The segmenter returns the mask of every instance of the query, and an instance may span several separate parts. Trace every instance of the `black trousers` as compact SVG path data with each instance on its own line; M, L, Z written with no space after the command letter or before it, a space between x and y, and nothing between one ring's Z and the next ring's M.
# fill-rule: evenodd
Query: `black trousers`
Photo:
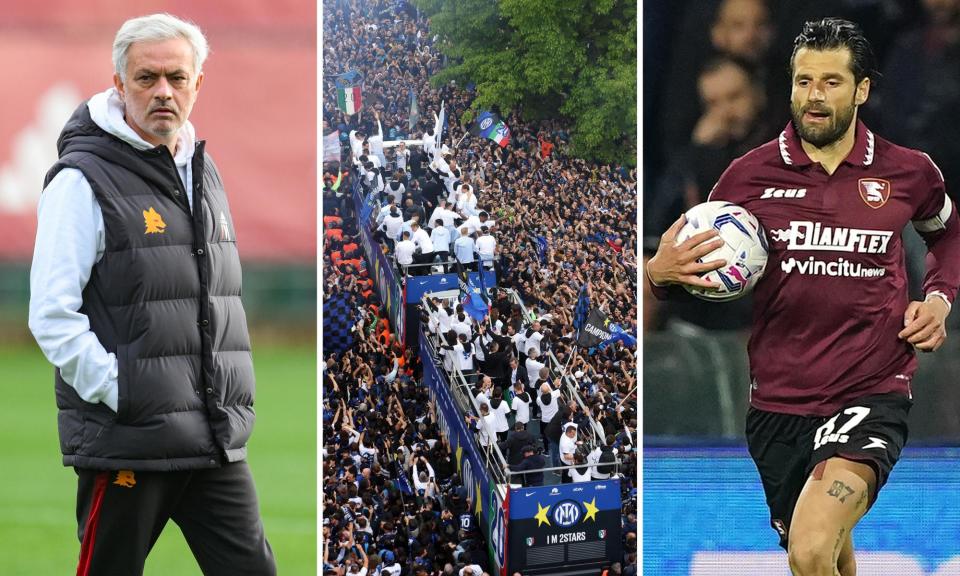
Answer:
M546 428L550 422L545 422L541 420L540 423L540 434L544 449L547 451L551 452L551 458L558 458L558 454L553 454L553 450L550 442L546 432ZM554 414L554 418L558 417L558 414Z
M252 476L246 462L236 462L214 469L173 472L111 471L76 469L78 478L77 516L81 550L77 576L142 576L146 558L169 519L173 520L179 527L205 576L276 576L276 567L271 548L265 537Z
M448 272L447 271L447 262L449 258L449 251L436 251L435 253L439 258L440 262L444 264L444 273Z
M415 264L421 264L432 263L437 255L433 252L422 254L416 254L413 256ZM431 267L419 266L413 269L412 275L418 276L431 275Z

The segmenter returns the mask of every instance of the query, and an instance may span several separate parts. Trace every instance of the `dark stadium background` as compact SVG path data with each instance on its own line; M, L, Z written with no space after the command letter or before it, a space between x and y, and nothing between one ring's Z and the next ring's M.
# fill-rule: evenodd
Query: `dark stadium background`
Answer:
M112 85L111 46L115 32L126 18L165 11L196 22L206 33L212 52L204 68L207 76L191 119L221 169L233 211L244 269L244 299L250 321L258 386L258 423L250 445L250 463L258 486L264 522L282 574L313 574L316 569L316 301L316 3L296 0L122 1L79 2L52 0L48 2L4 2L0 19L0 59L5 67L0 86L0 278L0 382L5 398L0 408L0 451L4 473L0 479L0 573L7 575L65 574L74 572L79 551L75 519L76 475L61 464L57 440L52 371L26 329L30 261L35 234L36 206L45 172L56 158L55 138L67 117L82 100ZM171 522L148 560L146 574L192 575L200 573L176 526Z

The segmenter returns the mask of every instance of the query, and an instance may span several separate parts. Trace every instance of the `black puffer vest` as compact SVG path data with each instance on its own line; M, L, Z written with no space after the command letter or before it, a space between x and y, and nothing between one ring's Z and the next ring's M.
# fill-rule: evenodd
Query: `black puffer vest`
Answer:
M240 300L241 271L229 207L217 169L199 141L192 160L193 191L185 190L169 150L163 146L141 151L102 130L92 120L85 102L75 111L58 140L59 160L47 174L45 187L62 168L78 168L90 184L104 217L105 251L84 290L81 311L89 317L91 328L107 351L116 353L119 369L117 414L101 403L86 403L56 372L56 388L60 441L64 465L96 469L121 469L165 471L214 467L246 458L246 445L254 423L254 375L245 316ZM190 212L186 194L191 192L194 206L203 209Z

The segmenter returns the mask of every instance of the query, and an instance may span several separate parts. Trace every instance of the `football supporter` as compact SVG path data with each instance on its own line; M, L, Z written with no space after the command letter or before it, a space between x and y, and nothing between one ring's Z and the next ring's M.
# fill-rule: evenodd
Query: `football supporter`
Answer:
M733 202L754 213L772 242L766 274L756 286L752 333L748 347L752 384L746 427L748 447L762 478L774 528L795 575L856 574L852 530L877 499L907 439L907 417L912 401L911 381L917 366L916 353L937 351L946 337L944 324L960 283L960 223L937 166L927 154L895 145L873 133L858 117L858 110L869 98L875 66L871 47L857 25L838 18L807 22L795 42L790 64L793 78L791 97L792 120L778 137L733 162L716 184L709 199ZM683 224L682 217L662 236L659 249L645 269L655 295L666 297L677 284L711 287L696 274L724 266L724 262L695 262L718 246L715 231L705 232L675 247L674 238ZM928 247L924 300L908 302L901 231L909 222L924 238ZM766 192L770 187L803 190L791 197L774 197Z

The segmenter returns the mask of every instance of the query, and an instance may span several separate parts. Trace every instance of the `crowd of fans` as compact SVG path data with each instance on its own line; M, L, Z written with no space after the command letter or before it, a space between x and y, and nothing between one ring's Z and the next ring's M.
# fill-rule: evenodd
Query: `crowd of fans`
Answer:
M624 513L624 557L609 574L636 574L636 404L637 362L635 351L619 342L593 354L575 350L574 310L582 287L588 284L593 303L627 331L636 334L637 250L635 171L567 157L567 136L562 121L524 122L518 110L503 116L512 133L507 147L465 133L477 112L469 109L474 94L469 86L430 87L429 78L444 65L425 18L406 2L324 0L322 115L326 132L339 130L344 145L343 161L324 166L324 296L345 295L358 316L351 349L326 356L322 376L324 574L457 575L491 573L484 542L425 387L418 386L420 371L415 349L402 349L364 264L359 232L366 224L380 229L379 239L405 272L421 273L409 264L459 260L473 265L468 253L496 272L498 287L515 289L532 314L525 318L502 290L495 291L486 328L466 321L465 337L446 341L451 348L469 346L477 383L491 411L517 405L516 396L530 398L527 422L545 417L536 400L547 386L547 403L559 414L544 438L516 440L518 428L500 437L511 465L536 456L562 459L560 423L571 422L583 427L587 417L577 405L552 399L559 384L548 374L542 381L537 367L550 353L574 375L585 406L617 452L626 494ZM361 114L348 117L336 108L335 78L355 69L363 78ZM382 141L423 138L433 127L442 102L447 120L442 142L449 151L428 156L420 145L381 149ZM354 211L349 185L357 177L388 206L361 223ZM437 179L428 169L433 158L443 159L448 173L459 170L458 186ZM415 94L422 119L410 127L410 92ZM444 199L449 213L437 227L434 215ZM581 475L607 472L600 466L577 468ZM450 321L460 320L462 310L450 305ZM578 455L600 461L602 451ZM536 484L536 473L527 473L522 481ZM509 420L524 420L515 407ZM415 246L403 245L405 231ZM522 387L514 388L519 370Z
M960 177L960 150L947 119L960 101L960 0L905 0L863 1L843 0L688 0L680 2L647 2L644 7L644 26L646 38L644 131L644 252L648 256L655 252L660 235L685 210L705 200L714 183L731 161L757 146L776 137L790 119L789 100L791 85L789 66L792 43L805 21L834 16L848 19L862 26L876 53L880 75L859 115L873 132L900 145L923 150L931 156L944 173L948 194L959 199L955 183ZM662 329L669 319L678 319L710 329L746 328L750 320L750 298L721 306L696 301L664 304L651 297L644 299L644 330ZM910 226L904 233L912 296L921 295L925 247Z

